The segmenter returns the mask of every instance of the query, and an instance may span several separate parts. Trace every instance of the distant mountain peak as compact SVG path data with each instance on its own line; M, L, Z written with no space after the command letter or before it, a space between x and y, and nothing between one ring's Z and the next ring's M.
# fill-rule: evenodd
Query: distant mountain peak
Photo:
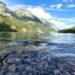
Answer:
M25 8L18 8L15 12L18 17L20 17L21 20L31 21L40 23L41 22L40 19L39 19L28 10Z
M15 11L18 15L23 16L33 17L32 13L26 9L24 8L20 8Z

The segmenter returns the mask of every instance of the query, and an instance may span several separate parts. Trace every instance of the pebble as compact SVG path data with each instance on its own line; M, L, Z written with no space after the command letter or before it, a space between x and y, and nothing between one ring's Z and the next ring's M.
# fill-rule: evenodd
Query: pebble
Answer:
M72 63L71 58L65 58L67 57L61 58L57 57L56 59L55 57L53 58L49 57L49 54L44 52L38 51L37 52L29 51L28 52L24 51L22 52L21 50L21 53L19 53L15 51L13 52L8 53L10 54L5 54L3 58L3 56L0 56L0 75L75 75L75 62L74 64L75 58L72 58L73 62Z

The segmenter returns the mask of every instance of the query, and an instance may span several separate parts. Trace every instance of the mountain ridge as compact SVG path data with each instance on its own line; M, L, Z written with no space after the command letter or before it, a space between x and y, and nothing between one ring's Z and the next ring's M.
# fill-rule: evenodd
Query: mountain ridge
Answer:
M6 4L5 4L2 2L0 2L0 10L1 8L0 13L1 11L0 16L0 31L21 31L25 32L29 31L34 32L47 33L48 33L49 30L50 32L49 27L51 30L51 27L54 31L54 27L53 29L51 23L50 22L48 26L47 23L49 22L45 21L45 23L40 19L35 16L29 11L26 9L21 8L15 11L11 11L7 8ZM7 28L4 28L5 27Z

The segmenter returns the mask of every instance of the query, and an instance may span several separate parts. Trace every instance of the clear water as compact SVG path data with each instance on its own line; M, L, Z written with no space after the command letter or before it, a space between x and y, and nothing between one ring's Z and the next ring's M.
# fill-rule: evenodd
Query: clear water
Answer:
M44 50L46 51L44 52L47 52L54 57L54 56L57 57L64 57L62 56L67 57L75 57L75 34L66 33L68 34L64 33L66 34L58 33L54 33L47 36L39 35L40 36L36 36L34 33L33 35L31 34L27 35L29 34L21 33L0 33L0 49L1 51L7 48L8 49L13 48L19 50L24 49L25 50L29 49L27 50L35 50L33 51L37 50L41 50L39 51ZM26 45L28 46L23 45L23 41L25 41L25 40L29 41L30 40L35 40L33 41L40 40L46 40L46 42L40 44L40 46L36 46L32 44Z
M57 33L59 34L55 34L51 36L48 36L49 42L51 42L53 43L48 46L47 47L49 52L55 56L60 57L75 57L75 34L71 34L69 33L65 34Z

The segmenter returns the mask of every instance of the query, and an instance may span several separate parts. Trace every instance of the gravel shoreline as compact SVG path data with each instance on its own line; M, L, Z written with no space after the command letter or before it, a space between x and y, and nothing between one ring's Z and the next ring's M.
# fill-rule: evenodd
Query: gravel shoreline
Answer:
M51 57L50 54L46 53L48 52L40 51L19 51L13 50L13 51L5 53L0 56L0 75L75 75L75 58L73 57Z

